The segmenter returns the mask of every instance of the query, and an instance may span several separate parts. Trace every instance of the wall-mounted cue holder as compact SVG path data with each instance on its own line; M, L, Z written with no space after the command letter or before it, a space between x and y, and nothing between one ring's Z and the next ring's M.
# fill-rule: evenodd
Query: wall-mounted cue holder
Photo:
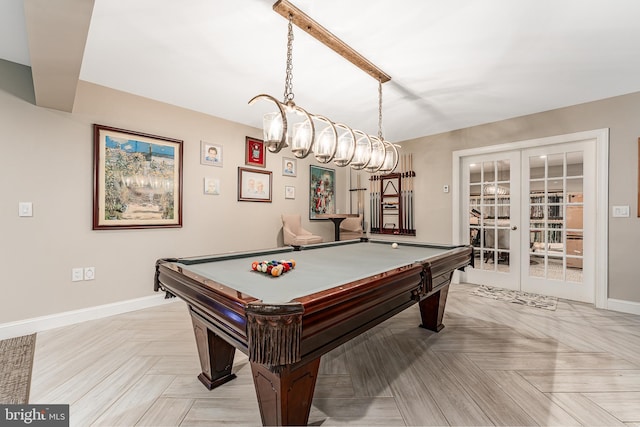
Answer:
M402 155L400 160L401 172L382 175L371 175L370 180L370 203L371 233L402 235L416 235L414 223L413 181L416 175L412 168L412 154Z

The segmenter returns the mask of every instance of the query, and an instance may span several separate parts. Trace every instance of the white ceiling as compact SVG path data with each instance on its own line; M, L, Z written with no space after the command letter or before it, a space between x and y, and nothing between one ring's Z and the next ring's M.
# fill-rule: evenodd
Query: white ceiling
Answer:
M383 88L384 135L386 140L399 141L624 94L640 91L640 1L636 0L376 0L290 0L296 6L393 77ZM273 0L95 0L94 8L79 79L261 128L261 108L246 104L254 96L263 92L282 100L284 90L287 20L272 10ZM294 26L293 85L296 103L309 111L372 134L377 134L377 81ZM0 58L30 66L23 0L1 0L0 5Z

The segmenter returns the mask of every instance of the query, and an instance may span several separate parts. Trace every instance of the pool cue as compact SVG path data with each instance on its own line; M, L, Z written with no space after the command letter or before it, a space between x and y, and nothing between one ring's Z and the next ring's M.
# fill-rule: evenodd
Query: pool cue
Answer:
M372 227L376 228L377 230L377 225L379 220L378 215L378 211L376 191L376 178L374 174L370 179L371 184L372 206Z
M409 169L408 173L410 178L409 185L409 220L410 230L414 231L414 226L413 221L414 223L413 206L413 155L411 152L409 155Z
M382 217L381 208L382 210L381 201L381 196L382 192L381 185L381 181L376 174L374 183L375 183L374 189L376 196L376 202L375 206L377 214L376 215L378 232L380 229Z
M370 176L370 187L371 209L371 219L372 225L371 223L372 230L375 229L376 224L377 220L375 206L375 195L374 193L375 189L374 180L374 176Z
M349 176L349 208L347 213L352 215L353 211L353 206L354 202L353 200L354 190L357 197L357 188L354 188L353 183L353 179L352 170L350 169L348 170Z
M402 226L400 229L400 233L406 228L405 199L405 190L406 185L404 173L404 155L401 155L400 160L400 169L399 173L400 177L400 200L403 210L401 220Z
M372 176L372 187L374 203L373 206L375 218L375 225L376 229L378 228L379 220L380 220L379 215L379 206L377 198L377 187L376 176Z
M402 160L402 164L401 171L402 181L403 217L403 228L405 233L409 226L408 205L408 186L407 163L407 155L403 153Z
M373 232L374 224L374 220L373 203L372 184L372 177L370 177L369 180L369 189L370 209L370 218L371 228Z
M380 232L380 227L382 219L381 192L381 182L376 174L374 177L374 191L376 195L375 207L376 211L376 227Z
M411 199L412 195L411 184L411 154L407 154L407 198L408 228L409 233L412 229L412 223L411 204L412 200Z
M406 167L406 172L405 172L407 179L407 201L406 205L407 209L407 232L411 231L412 226L411 207L411 172L410 159L411 154L407 154Z
M364 222L365 213L364 210L364 189L360 187L361 183L360 176L359 174L358 184L359 182L359 188L358 192L359 198L358 200L359 204L359 209L358 214L362 214L363 215L362 220Z
M411 228L411 202L410 198L411 184L410 167L409 158L410 154L406 154L405 161L405 167L404 172L406 183L405 202L404 206L406 210L406 216L407 220L406 227L407 233Z
M361 207L360 200L360 176L358 172L356 181L357 181L356 191L357 201L356 199L357 208L357 212L359 215ZM350 180L352 171L351 170L349 171L350 175ZM350 210L350 213L353 213L353 210ZM351 199L350 197L350 201L351 203Z
M402 158L400 155L399 162L399 186L398 190L399 202L398 207L402 206L403 200L403 196L404 192L403 188L402 165ZM400 211L398 211L399 216L398 223L398 227L400 232L402 232L402 229L401 224L403 226L404 217L400 215Z

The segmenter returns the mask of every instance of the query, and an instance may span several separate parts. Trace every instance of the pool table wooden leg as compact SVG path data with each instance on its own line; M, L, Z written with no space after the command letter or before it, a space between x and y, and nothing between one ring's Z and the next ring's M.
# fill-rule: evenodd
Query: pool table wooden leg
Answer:
M210 390L236 378L236 375L232 373L232 369L235 351L235 347L225 341L208 328L206 324L196 315L192 312L192 320L202 372L197 378Z
M419 302L422 323L420 326L435 332L439 332L444 326L442 323L449 287L449 282L446 285L441 287L440 289Z
M320 356L310 362L292 369L288 366L283 366L274 372L262 364L251 362L251 366L263 424L264 426L307 425L320 361Z

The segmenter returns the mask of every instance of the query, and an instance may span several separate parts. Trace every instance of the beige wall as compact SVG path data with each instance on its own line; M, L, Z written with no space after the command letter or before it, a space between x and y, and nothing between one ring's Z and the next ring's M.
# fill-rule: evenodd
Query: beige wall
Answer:
M638 138L640 134L640 93L627 95L508 120L403 142L402 151L414 153L414 168L417 174L415 185L417 221L417 240L424 241L450 242L452 234L452 206L451 193L445 194L442 190L443 185L452 183L452 153L457 150L500 144L603 128L610 128L609 225L609 298L640 303L640 282L637 277L638 243L640 236L640 220L637 216L638 150ZM612 205L630 205L630 218L611 218Z
M244 136L260 137L261 130L82 82L80 82L73 114L34 107L29 68L0 61L0 142L2 149L0 220L1 234L0 257L3 297L0 303L0 324L152 295L154 263L160 257L199 255L236 250L273 247L281 242L280 214L284 212L302 212L305 227L329 240L333 239L333 225L327 221L310 222L306 220L308 179L310 159L298 160L298 176L293 178L281 176L281 155L267 154L267 169L273 171L273 203L237 202L237 166L244 166ZM640 93L403 142L402 152L414 152L415 186L417 241L450 243L452 234L452 195L441 192L443 184L451 185L452 151L600 128L610 128L610 205L629 205L632 213L636 212L637 158L637 139L640 133ZM150 133L184 140L184 227L177 229L91 231L92 203L93 123ZM640 303L640 290L635 271L640 221L633 215L629 218L609 218L609 297ZM224 168L200 165L200 140L222 144L224 148ZM96 281L71 282L71 268L96 266ZM222 195L212 196L202 194L204 176L221 179ZM19 201L33 201L34 217L18 218ZM346 169L335 168L339 187L348 188ZM284 185L296 186L296 200L284 200ZM338 209L347 212L347 191L338 200Z
M155 260L162 257L199 255L238 250L275 247L282 242L280 213L301 212L306 228L329 240L333 240L333 224L327 221L310 222L307 218L309 166L312 156L297 163L297 177L284 177L281 173L281 154L267 154L266 169L273 171L273 203L237 202L237 166L244 166L244 145L246 135L261 138L261 130L90 84L80 81L73 114L37 107L16 94L16 86L6 84L10 75L22 79L29 70L26 66L16 73L16 66L0 60L0 68L7 65L13 72L0 73L0 129L2 166L0 170L1 200L0 219L1 235L0 256L3 297L0 301L0 324L20 320L152 295ZM93 123L127 129L184 140L183 227L172 229L122 230L92 231ZM224 168L200 165L200 140L223 144ZM96 280L71 282L71 268L87 266L96 267ZM221 196L203 195L204 176L221 179ZM32 201L34 217L18 218L19 201ZM284 185L293 185L296 189L296 200L284 200ZM345 169L335 168L338 186L346 181ZM339 199L338 208L345 212L345 199ZM3 87L13 87L13 94ZM28 86L21 83L25 92Z

